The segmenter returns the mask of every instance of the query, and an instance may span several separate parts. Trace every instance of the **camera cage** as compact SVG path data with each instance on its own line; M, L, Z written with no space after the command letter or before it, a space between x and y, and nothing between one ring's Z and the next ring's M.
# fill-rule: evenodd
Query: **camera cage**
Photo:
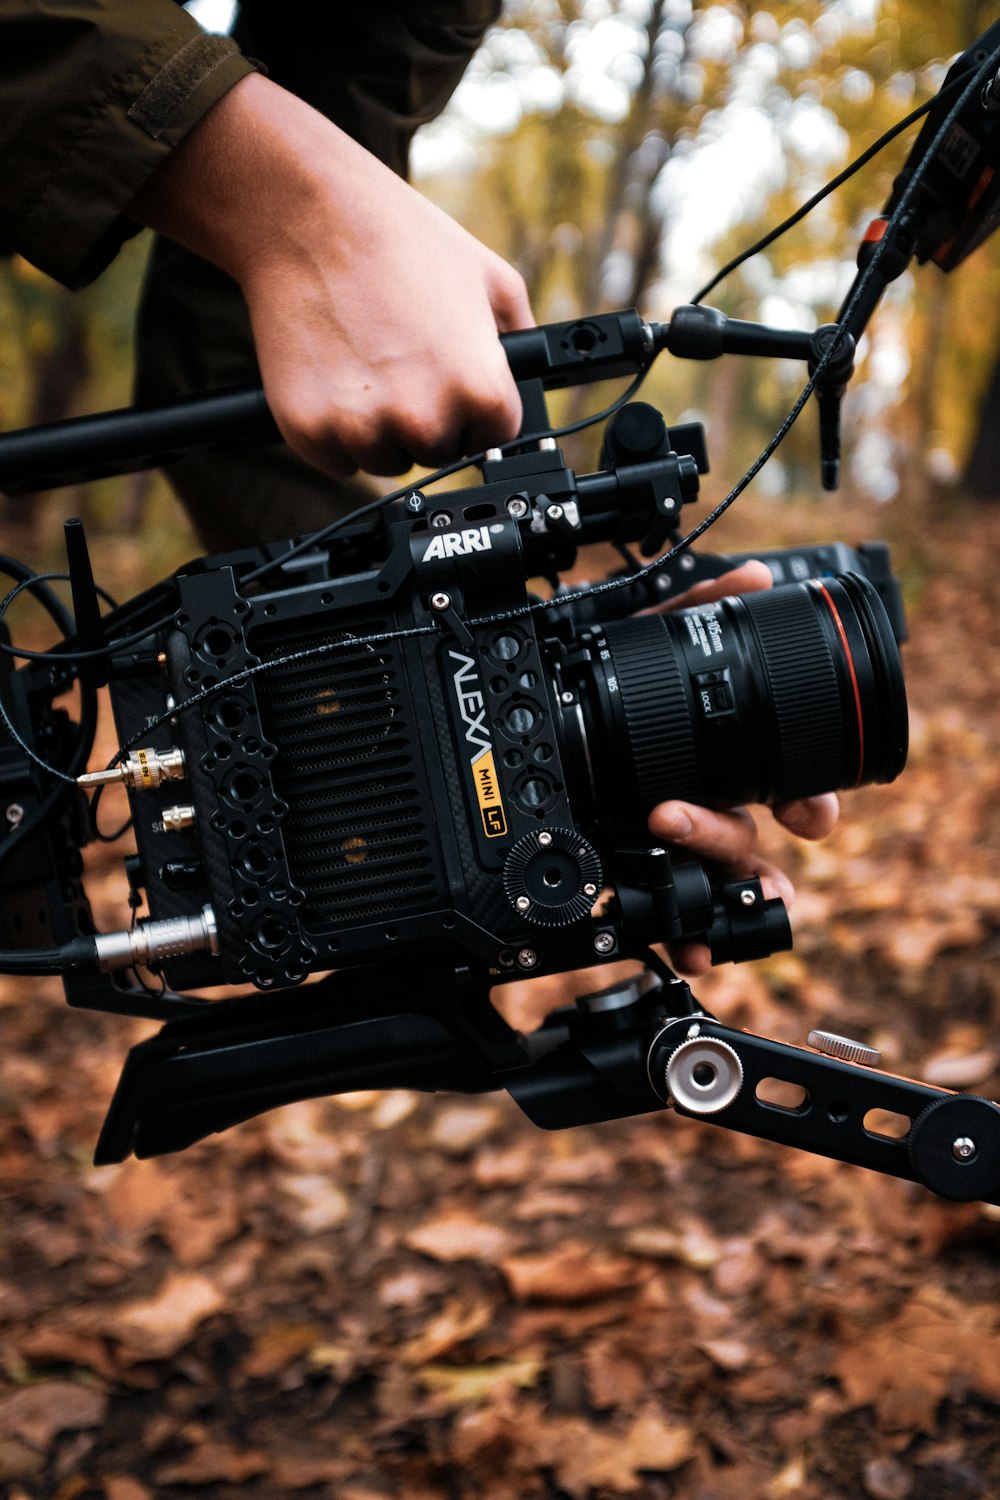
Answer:
M134 924L118 934L93 933L79 855L94 829L78 785L125 780L135 810L152 789L161 834L169 812L181 833L196 818L210 828L234 775L215 742L189 774L193 808L169 807L164 791L180 772L169 726L234 683L264 682L282 664L345 648L377 654L403 631L335 632L333 640L256 657L230 622L261 599L299 619L329 580L343 602L366 569L389 594L415 560L425 569L413 637L471 647L470 628L545 609L551 622L616 619L724 571L739 559L697 556L687 549L746 486L815 390L819 399L822 483L835 488L839 465L838 411L858 340L885 287L916 257L950 270L995 227L1000 207L1000 116L997 111L1000 22L952 66L881 218L862 244L858 275L836 322L809 334L732 320L699 304L676 310L668 325L649 324L633 311L588 317L503 336L522 399L525 425L515 443L481 456L482 484L429 502L423 489L405 492L314 537L199 562L101 618L82 526L66 524L74 629L31 571L11 563L16 593L29 588L47 602L67 640L14 673L4 655L0 779L23 816L0 837L0 970L61 973L69 1004L165 1021L159 1034L130 1051L96 1149L98 1163L173 1151L284 1102L365 1087L509 1093L535 1124L551 1129L672 1107L679 1113L919 1182L950 1199L1000 1201L1000 1106L881 1072L870 1048L827 1033L810 1033L811 1051L732 1029L712 1017L649 948L678 912L669 858L660 850L635 851L635 886L647 904L627 946L612 923L593 928L593 961L638 958L643 972L560 1008L529 1036L514 1031L491 1004L490 991L502 977L535 973L528 948L499 959L483 950L412 961L392 955L289 988L317 966L300 952L275 971L247 972L259 991L210 1002L183 992L212 981L226 912L192 907L186 893L200 884L182 844L157 921L134 921L153 858L147 834L126 863ZM651 408L617 402L598 473L579 477L566 468L546 412L546 390L643 373L659 351L701 360L734 353L805 359L811 377L787 424L721 505L686 537L679 522L708 463L698 425L668 427ZM0 435L0 489L11 494L148 466L196 449L272 441L278 436L259 387ZM553 580L574 564L579 544L612 541L629 560L624 572L591 590L556 588L551 600L513 604L500 582L513 569ZM831 545L771 555L772 571L817 578L855 568L871 577L902 639L898 594L884 552ZM769 951L757 921L766 904L756 882L739 880L720 895L736 957ZM282 809L255 799L269 780L270 740L229 723L246 777L236 799L260 827ZM112 682L124 744L109 772L86 776L97 690ZM151 713L145 686L163 666L163 638L188 626L194 611L200 636L161 713ZM273 948L288 953L282 914L296 906L294 889L268 892ZM912 1122L901 1139L869 1128L871 1110L887 1110ZM760 1086L773 1078L797 1087L801 1101L792 1109L770 1102ZM139 965L165 969L175 987L155 992L138 977ZM82 690L78 725L56 702L75 678ZM944 148L957 129L971 145L960 157ZM497 531L490 572L475 565ZM637 541L647 557L668 550L643 566L627 550ZM478 594L475 612L463 604L471 578ZM27 912L39 912L38 932L27 931Z

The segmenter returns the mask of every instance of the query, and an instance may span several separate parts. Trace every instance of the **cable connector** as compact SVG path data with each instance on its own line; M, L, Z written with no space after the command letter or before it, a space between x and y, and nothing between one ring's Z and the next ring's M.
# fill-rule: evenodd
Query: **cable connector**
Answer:
M140 922L133 929L96 935L95 940L99 970L104 973L141 965L148 967L158 962L201 952L217 955L219 950L217 924L212 906L206 904L198 915L151 921Z
M133 790L139 791L156 789L165 781L183 779L185 775L184 753L179 747L161 752L148 747L130 751L127 758L118 765L103 771L84 773L77 778L77 784L85 788L120 782Z

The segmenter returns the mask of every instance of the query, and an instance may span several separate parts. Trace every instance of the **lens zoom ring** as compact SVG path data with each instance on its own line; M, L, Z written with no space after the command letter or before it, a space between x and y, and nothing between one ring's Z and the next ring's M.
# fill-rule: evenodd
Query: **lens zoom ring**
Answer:
M800 590L784 589L745 596L741 599L759 640L761 660L770 688L778 737L779 766L773 784L780 787L782 800L853 784L855 768L846 758L843 714L835 665L818 611L827 607L804 588Z
M617 680L635 778L638 804L643 812L665 797L695 800L700 791L692 719L692 712L672 640L662 620L652 615L606 625L603 633L612 655L613 673Z

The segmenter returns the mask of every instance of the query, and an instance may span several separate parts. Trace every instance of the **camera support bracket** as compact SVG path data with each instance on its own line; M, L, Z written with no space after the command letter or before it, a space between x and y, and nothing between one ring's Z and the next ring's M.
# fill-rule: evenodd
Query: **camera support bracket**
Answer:
M505 1088L536 1126L558 1129L671 1108L683 1115L916 1182L952 1200L1000 1202L1000 1106L726 1026L695 1008L688 986L678 979L654 980L649 972L556 1011L530 1036L515 1032L490 1004L488 972L444 969L434 973L338 972L294 996L244 998L212 1005L208 1013L173 1021L129 1053L94 1155L98 1164L168 1153L284 1103L361 1089L396 1087L481 1093ZM794 1105L770 1102L774 1082L799 1091Z

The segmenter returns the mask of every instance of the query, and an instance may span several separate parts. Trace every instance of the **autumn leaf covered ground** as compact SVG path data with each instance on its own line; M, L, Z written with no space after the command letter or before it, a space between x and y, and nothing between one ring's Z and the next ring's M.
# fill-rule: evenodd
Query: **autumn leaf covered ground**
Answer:
M11 1500L265 1500L385 1500L612 1500L936 1500L1000 1496L1000 1209L945 1205L916 1187L662 1115L555 1135L536 1131L505 1096L470 1100L398 1092L297 1104L175 1157L95 1170L89 1157L126 1045L152 1028L66 1010L54 981L0 987L0 1491ZM913 639L906 655L914 734L910 768L894 787L857 793L828 843L809 848L767 836L798 885L795 953L713 974L695 992L726 1021L798 1042L818 1023L875 1041L889 1068L996 1098L1000 1092L1000 516L965 509L905 542ZM118 855L103 853L92 882L100 921L121 925Z

